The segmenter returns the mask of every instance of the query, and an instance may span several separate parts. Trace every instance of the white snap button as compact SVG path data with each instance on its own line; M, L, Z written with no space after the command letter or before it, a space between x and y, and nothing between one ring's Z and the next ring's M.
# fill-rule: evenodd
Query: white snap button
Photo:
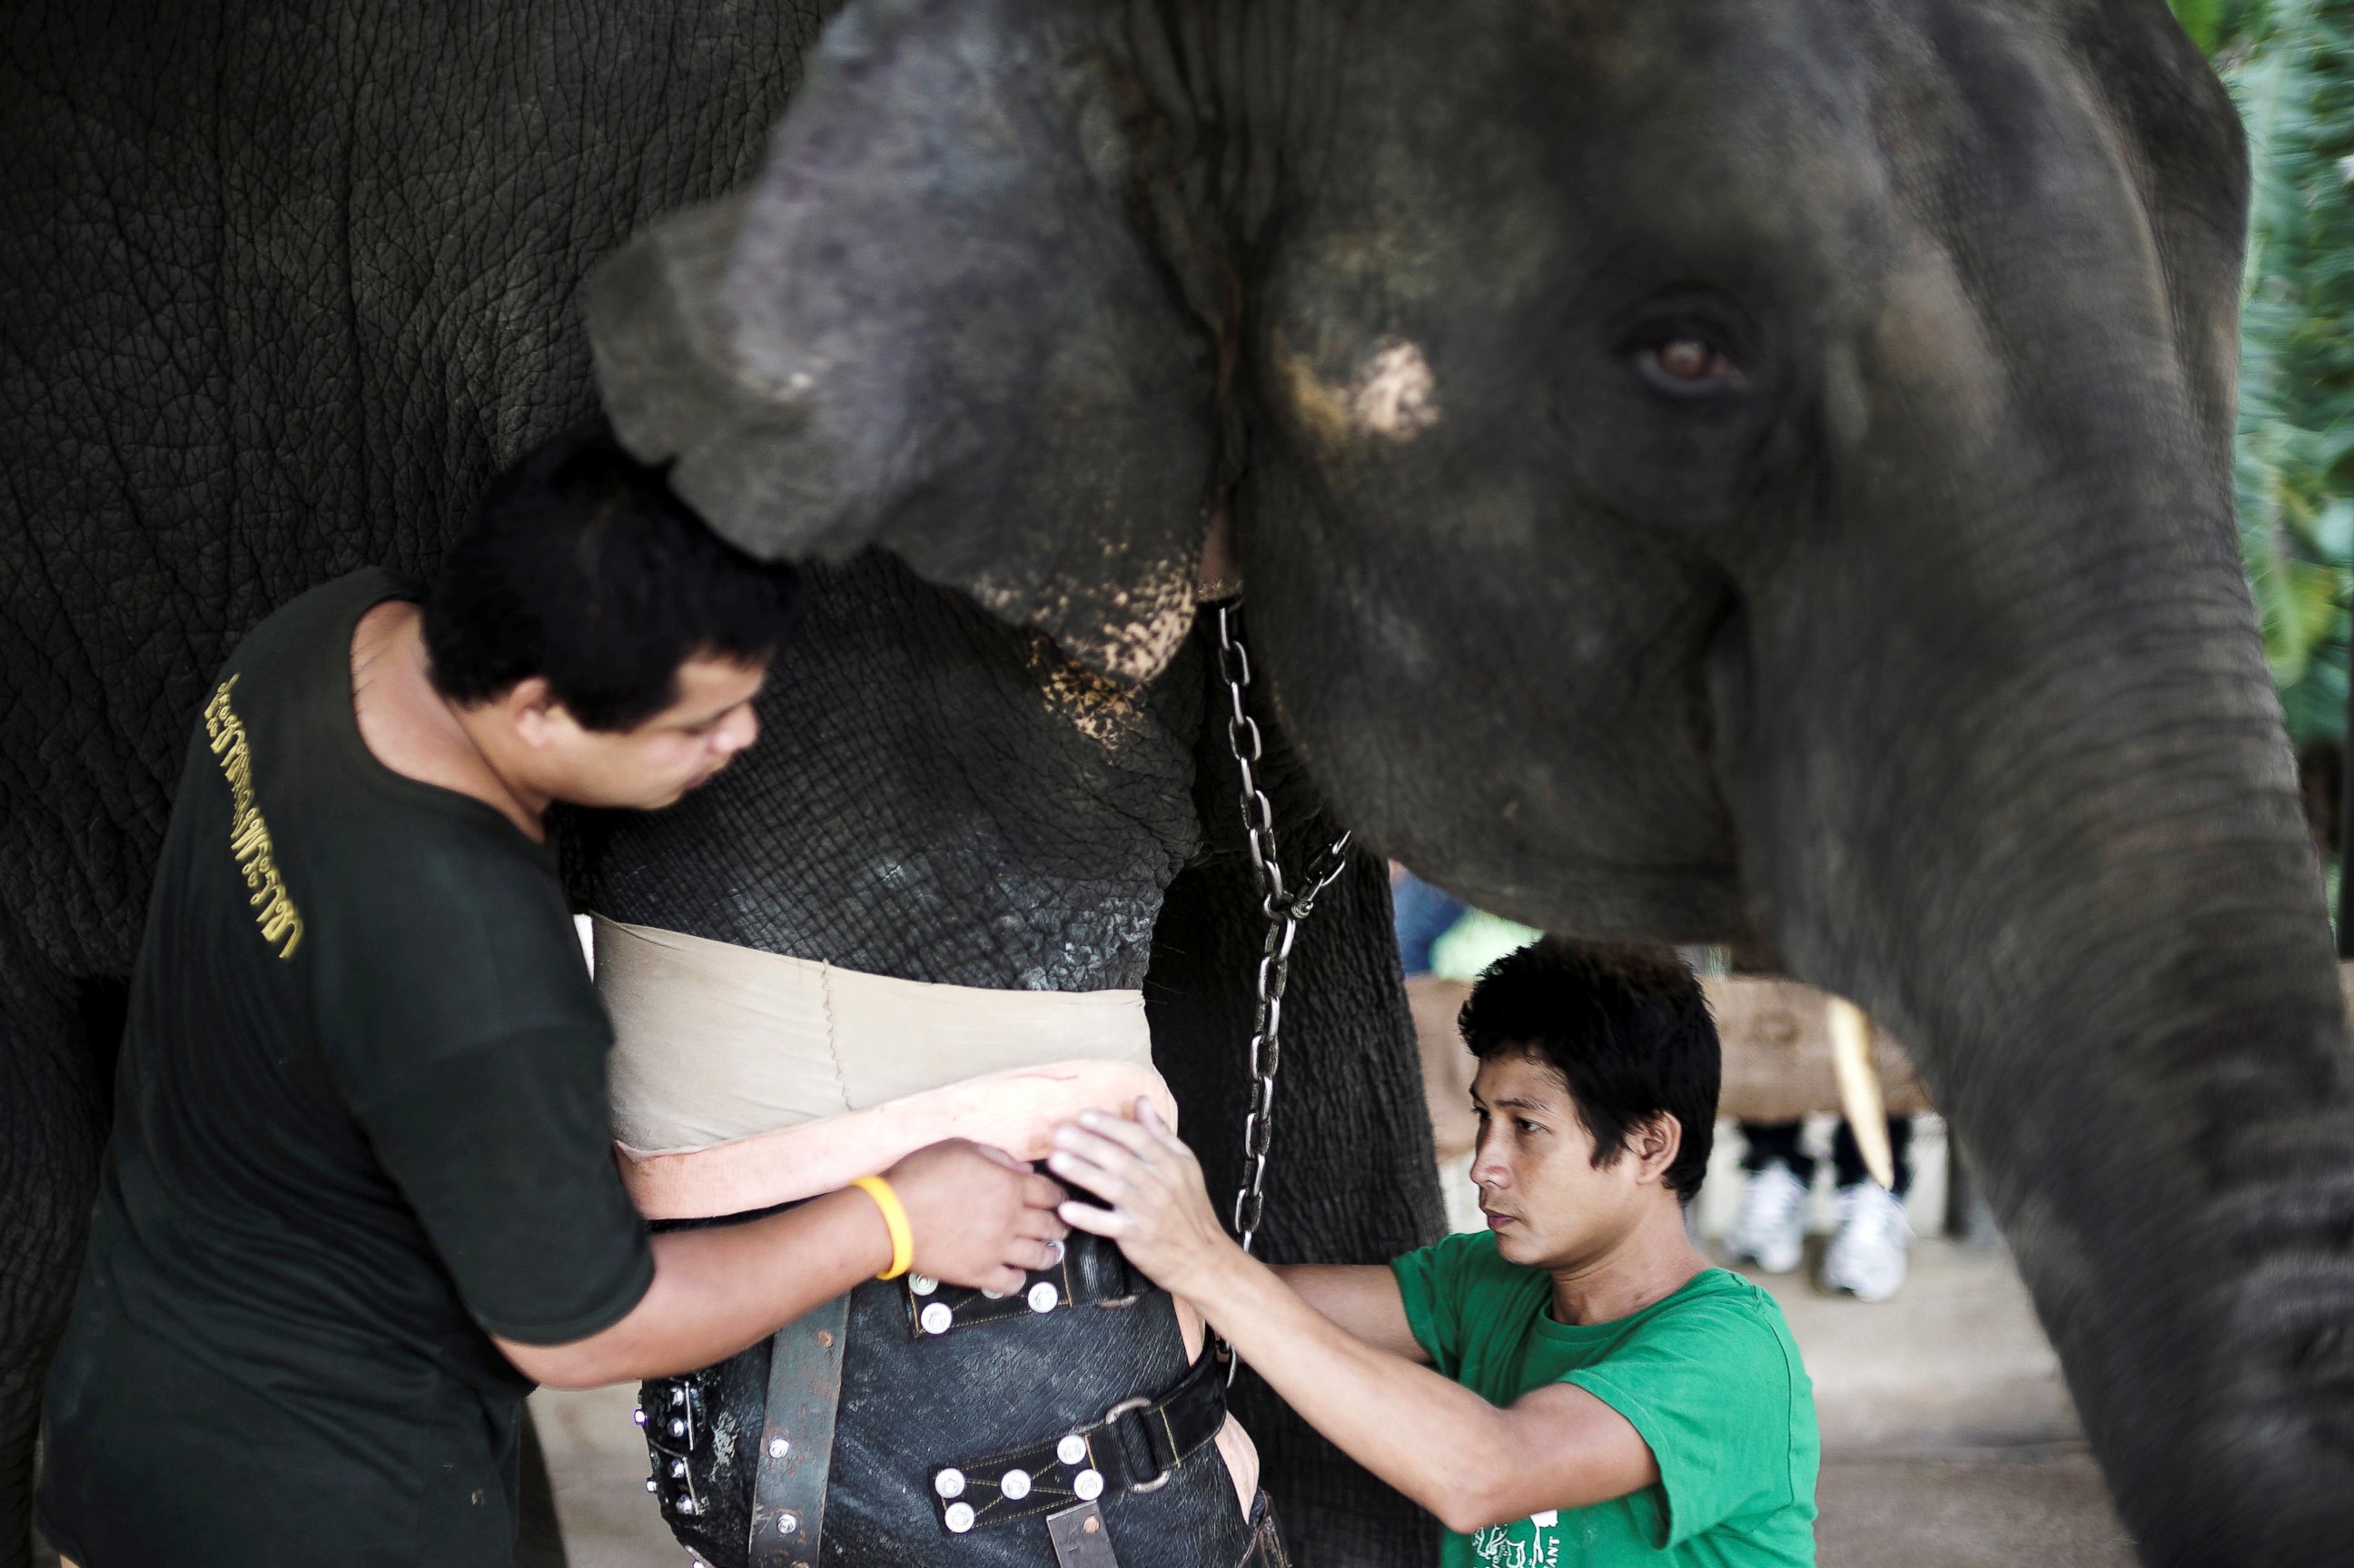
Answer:
M970 1505L962 1502L952 1503L945 1511L944 1521L951 1532L960 1534L970 1531L975 1521L975 1512Z
M1078 1434L1071 1434L1062 1437L1057 1446L1056 1454L1059 1461L1067 1466L1079 1464L1087 1457L1087 1449L1086 1439Z
M1051 1282L1040 1281L1030 1287L1026 1296L1027 1304L1032 1312L1042 1314L1051 1312L1059 1302L1059 1291Z
M1087 1469L1080 1472L1073 1482L1073 1493L1083 1501L1094 1500L1103 1493L1104 1481L1099 1472L1093 1469Z
M930 1296L938 1288L938 1282L936 1278L920 1273L908 1276L908 1287L913 1294L918 1296Z
M952 1499L960 1496L966 1489L966 1478L960 1468L947 1467L938 1472L934 1480L935 1490L938 1496L945 1499Z
M953 1326L953 1312L946 1303L935 1301L925 1307L919 1315L919 1325L925 1332L935 1335L944 1334Z
M1002 1495L1009 1499L1019 1500L1026 1497L1030 1492L1032 1484L1030 1476L1026 1471L1016 1468L1008 1471L1000 1478L999 1487Z

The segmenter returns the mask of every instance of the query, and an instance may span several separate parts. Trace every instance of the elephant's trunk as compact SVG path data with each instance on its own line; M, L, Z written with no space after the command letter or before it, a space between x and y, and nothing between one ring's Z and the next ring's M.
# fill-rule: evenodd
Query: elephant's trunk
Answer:
M2208 488L2181 474L2060 488L2123 510L2053 522L1995 552L1986 535L1874 510L1875 542L1788 564L1819 590L1734 616L1720 641L1716 707L1749 884L1789 969L1857 999L1906 1042L1979 1167L2133 1533L2151 1563L2341 1563L2354 1537L2354 1069L2315 853L2229 537L2213 507L2190 516L2179 497Z

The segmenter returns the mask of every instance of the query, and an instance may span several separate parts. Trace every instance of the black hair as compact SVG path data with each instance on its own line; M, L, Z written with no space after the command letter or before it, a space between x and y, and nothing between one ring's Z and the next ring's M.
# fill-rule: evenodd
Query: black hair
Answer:
M605 732L631 728L677 701L676 671L689 657L716 656L751 664L769 657L790 629L799 585L790 565L762 563L722 540L664 483L663 471L634 461L601 418L537 447L493 481L442 564L423 602L423 629L434 688L451 701L468 706L493 700L535 674L546 679L553 695L583 726Z
M1473 1054L1482 1060L1523 1052L1558 1073L1594 1145L1593 1165L1606 1167L1623 1152L1628 1132L1661 1112L1675 1116L1681 1128L1681 1151L1664 1174L1665 1184L1687 1203L1699 1192L1712 1149L1721 1078L1720 1042L1702 989L1685 960L1666 946L1585 943L1550 936L1500 959L1484 970L1459 1012L1458 1026Z

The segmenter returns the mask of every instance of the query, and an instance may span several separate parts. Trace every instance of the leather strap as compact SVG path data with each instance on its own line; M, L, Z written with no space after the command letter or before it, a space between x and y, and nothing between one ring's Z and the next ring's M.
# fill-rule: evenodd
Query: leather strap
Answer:
M765 1417L754 1483L748 1553L750 1568L816 1568L839 1401L850 1298L845 1293L781 1328L772 1339Z
M1058 1568L1121 1568L1098 1504L1089 1500L1047 1515L1046 1525Z
M951 1286L921 1275L907 1275L906 1306L908 1331L913 1338L934 1337L988 1323L1027 1319L1079 1305L1112 1305L1131 1301L1147 1287L1129 1267L1117 1245L1099 1237L1076 1233L1055 1245L1057 1259L1045 1268L1028 1271L1020 1290L1002 1296Z
M1121 1568L1100 1505L1090 1500L1047 1514L1045 1522L1058 1568ZM1258 1492L1249 1519L1251 1537L1235 1568L1293 1568L1266 1492Z
M1257 1496L1251 1518L1252 1539L1237 1568L1293 1568L1268 1496L1262 1490Z
M1159 1395L1122 1401L1094 1423L1023 1446L958 1464L936 1466L928 1473L935 1510L944 1531L954 1536L976 1528L1058 1512L1110 1494L1157 1490L1187 1458L1213 1441L1225 1418L1224 1371L1214 1357L1204 1353L1175 1385Z

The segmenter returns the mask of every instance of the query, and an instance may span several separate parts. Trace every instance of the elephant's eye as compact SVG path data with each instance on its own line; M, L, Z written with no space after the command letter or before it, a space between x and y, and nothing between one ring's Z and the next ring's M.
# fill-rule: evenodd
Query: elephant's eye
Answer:
M1634 361L1642 376L1658 389L1680 396L1691 396L1732 389L1744 384L1740 370L1725 349L1706 337L1692 333L1674 333L1634 347Z

